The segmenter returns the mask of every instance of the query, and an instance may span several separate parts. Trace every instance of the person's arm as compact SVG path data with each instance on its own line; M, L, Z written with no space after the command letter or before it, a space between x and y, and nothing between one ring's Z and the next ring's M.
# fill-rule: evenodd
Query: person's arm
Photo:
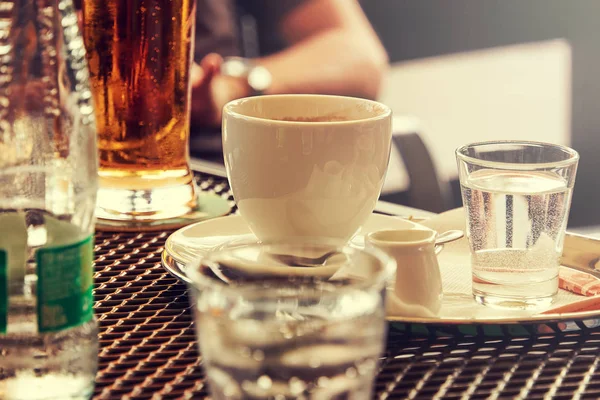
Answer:
M258 64L264 65L272 73L273 81L267 93L271 94L288 93L315 93L348 95L376 99L383 75L388 65L387 54L357 1L353 0L309 0L301 4L286 15L280 22L280 30L291 46L276 54L256 60Z
M283 15L278 24L280 31L290 46L284 50L269 56L253 60L258 64L265 66L272 74L272 84L265 94L305 93L345 95L375 99L377 95L388 61L387 54L363 12L357 0L293 0L299 4ZM196 125L220 125L222 108L228 101L251 95L252 91L245 80L223 75L218 72L223 59L219 55L209 54L200 63L201 68L194 67L192 78L192 123ZM269 4L281 6L280 0L262 1L265 6Z

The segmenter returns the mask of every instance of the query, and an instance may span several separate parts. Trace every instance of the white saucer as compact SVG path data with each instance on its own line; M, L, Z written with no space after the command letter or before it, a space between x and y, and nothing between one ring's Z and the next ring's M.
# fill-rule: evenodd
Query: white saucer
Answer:
M216 247L233 240L248 239L257 240L245 221L240 215L231 215L196 223L180 229L172 234L167 240L165 246L165 253L179 264L185 265L195 259L204 255ZM371 214L359 233L351 240L351 244L359 248L364 247L364 236L371 232L386 229L431 229L417 223L396 217L377 214Z
M470 252L467 238L446 244L438 257L444 289L442 308L438 317L401 317L388 313L387 319L408 332L423 332L427 334L458 335L487 335L491 336L522 335L566 331L600 326L600 311L596 309L588 311L568 312L560 314L538 314L534 311L522 310L496 310L474 303L471 292ZM168 238L163 255L163 264L168 272L184 282L189 281L185 275L185 265L190 261L205 254L212 249L229 241L239 239L256 239L241 216L233 215L196 223L180 229ZM419 224L396 217L372 214L361 231L351 242L355 247L364 247L364 235L377 230L388 229L431 229L441 232L451 229L465 230L465 220L462 208L438 215ZM596 273L594 269L600 252L600 240L567 234L563 256L564 265ZM560 289L554 306L572 303L583 298Z

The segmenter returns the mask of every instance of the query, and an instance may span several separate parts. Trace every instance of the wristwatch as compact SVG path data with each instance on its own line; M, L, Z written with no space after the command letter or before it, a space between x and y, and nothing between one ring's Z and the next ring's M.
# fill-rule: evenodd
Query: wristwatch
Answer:
M225 57L220 69L222 75L245 79L252 92L252 95L262 95L269 88L272 82L272 76L268 69L255 63L250 59L239 57Z

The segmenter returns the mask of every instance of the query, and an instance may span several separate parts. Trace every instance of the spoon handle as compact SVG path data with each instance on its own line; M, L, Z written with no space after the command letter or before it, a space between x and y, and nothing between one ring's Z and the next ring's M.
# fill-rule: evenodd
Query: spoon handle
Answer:
M436 245L439 245L457 240L463 237L465 233L461 230L448 230L438 235L436 239Z

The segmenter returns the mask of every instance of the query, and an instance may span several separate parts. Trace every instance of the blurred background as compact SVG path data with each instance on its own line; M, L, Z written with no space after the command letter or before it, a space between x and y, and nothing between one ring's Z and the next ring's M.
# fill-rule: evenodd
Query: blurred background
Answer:
M569 225L582 231L600 231L600 186L597 182L596 171L600 170L600 159L596 156L600 148L600 114L597 110L600 99L600 53L598 47L600 0L581 0L570 2L559 0L360 0L360 6L389 56L390 67L381 82L376 99L389 105L394 111L395 146L382 199L438 212L461 206L454 154L455 147L469 142L496 139L525 139L553 142L571 146L581 154ZM264 59L286 48L284 13L307 4L318 4L319 0L198 0L195 61L200 63L208 52ZM221 164L219 116L209 125L192 128L191 145L192 156ZM296 20L295 34L304 29L303 36L327 23L327 15L316 8ZM326 0L342 12L357 0ZM205 33L217 38L210 43L201 42ZM320 73L322 66L310 61L315 73ZM297 73L288 62L289 76ZM192 116L201 114L192 107ZM352 20L351 12L344 16Z
M596 0L569 2L557 0L361 0L360 4L388 54L390 66L382 83L377 99L391 106L395 115L395 147L382 199L439 212L461 205L453 149L467 142L496 139L524 139L555 142L574 147L581 155L569 227L584 227L600 225L600 186L596 182L596 171L600 169L600 159L595 155L600 147L600 113L596 109L600 99L600 54L597 43L600 2ZM285 47L270 13L265 11L274 5L270 0L237 0L238 20L243 56L260 57L278 52ZM204 157L208 135L196 135L192 140L192 153Z
M382 100L391 103L396 115L422 110L424 114L431 113L443 103L448 109L442 115L420 115L422 134L443 178L452 176L443 172L452 165L445 162L440 153L447 153L449 158L453 148L446 145L444 137L455 136L451 141L464 142L479 137L484 140L494 138L516 138L553 141L573 146L581 155L571 212L570 227L577 227L600 224L600 187L597 176L600 166L600 159L597 155L600 148L600 114L597 110L600 99L600 52L597 45L599 30L600 1L592 0L566 2L558 0L433 0L371 0L362 2L362 6L387 50L392 66L392 77L385 87ZM452 180L452 206L461 205L456 181ZM409 100L426 94L433 103L428 110L421 99ZM384 197L401 199L399 195L388 194ZM441 124L443 119L448 119L447 130ZM412 78L413 86L404 87L400 83L410 83ZM414 87L419 94L410 93ZM436 87L439 83L442 94Z

